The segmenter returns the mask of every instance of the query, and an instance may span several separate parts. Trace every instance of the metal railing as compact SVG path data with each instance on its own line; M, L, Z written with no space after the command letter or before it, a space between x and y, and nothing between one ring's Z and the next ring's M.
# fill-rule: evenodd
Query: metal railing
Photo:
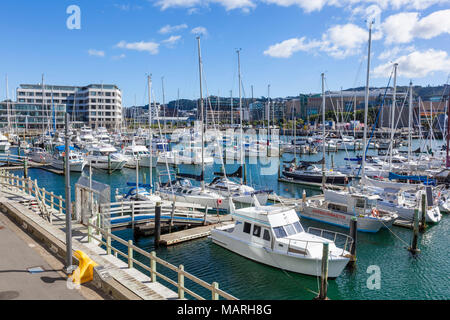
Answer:
M31 180L31 178L25 178L17 176L7 171L0 170L0 185L7 188L12 191L20 191L35 198L35 199L41 213L51 224L53 220L53 214L57 212L57 213L61 214L65 213L65 199L61 196L56 195L52 192L45 190L45 188L39 188L38 185L37 180Z
M190 280L211 292L211 300L219 300L221 297L228 300L238 300L237 298L220 289L217 282L208 283L185 271L183 264L178 267L156 256L156 251L149 253L133 244L132 240L126 241L108 231L98 227L94 224L88 223L88 241L90 242L94 239L106 247L107 254L113 254L117 257L119 255L125 258L128 263L128 268L133 268L134 264L138 265L145 270L150 272L150 277L152 282L157 282L158 277L176 287L178 291L178 299L184 299L186 293L198 300L205 300L205 298L189 289L185 285L185 278ZM177 281L172 280L167 276L157 271L157 264L163 266L177 274ZM150 259L149 266L134 258L134 251ZM123 252L111 245L111 239L127 247L126 253ZM96 237L93 233L94 230L100 233L102 237Z
M315 234L310 231L317 231L321 234L317 236L328 239L331 241L338 247L337 243L336 242L338 239L338 237L345 239L344 246L343 246L341 255L345 255L345 252L347 248L351 248L352 245L354 241L352 237L346 234L341 233L324 229L314 227L310 227L307 229L307 233ZM324 233L332 235L333 240L324 236Z

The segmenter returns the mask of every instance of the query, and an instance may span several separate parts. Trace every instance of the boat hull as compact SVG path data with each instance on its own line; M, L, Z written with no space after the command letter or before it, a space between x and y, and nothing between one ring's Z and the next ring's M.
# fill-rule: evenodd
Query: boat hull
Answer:
M257 262L277 268L297 273L313 276L320 276L321 270L321 259L313 258L299 254L291 253L283 253L264 246L246 242L230 236L228 232L214 228L211 232L211 238L214 243L233 252ZM330 256L328 267L328 278L336 278L341 274L348 262L350 258L342 257Z

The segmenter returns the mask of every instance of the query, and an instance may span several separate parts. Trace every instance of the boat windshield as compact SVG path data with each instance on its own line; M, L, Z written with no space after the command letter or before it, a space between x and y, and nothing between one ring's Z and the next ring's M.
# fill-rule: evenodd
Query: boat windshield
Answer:
M298 233L304 232L304 230L300 223L298 221L294 223L282 226L276 227L273 228L275 235L278 238L283 238L285 237L294 235Z

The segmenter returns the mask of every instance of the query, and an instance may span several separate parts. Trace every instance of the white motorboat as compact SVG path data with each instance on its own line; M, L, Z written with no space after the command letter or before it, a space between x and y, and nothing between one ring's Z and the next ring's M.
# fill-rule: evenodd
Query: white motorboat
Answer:
M9 142L7 137L1 133L0 134L0 152L4 152L9 150L11 145Z
M69 160L70 172L82 172L86 164L86 161L81 154L75 151L73 147L70 147ZM58 146L55 148L55 152L51 160L51 166L59 170L64 170L65 160L65 146Z
M268 206L258 206L234 210L233 217L237 220L233 224L217 227L211 230L211 239L216 244L240 255L260 263L284 270L314 276L320 276L323 250L323 243L329 243L328 274L329 278L335 278L340 275L349 261L348 250L338 248L333 241L305 232L294 209L282 207Z
M127 162L126 167L136 168L137 161L139 163L139 167L156 167L158 156L156 155L151 156L149 151L147 147L142 145L136 145L133 143L132 145L127 147L123 150L123 154Z
M177 179L160 186L159 191L161 198L172 201L176 201L196 204L213 209L229 210L229 205L228 201L225 201L225 197L213 190L206 188L202 189L201 187L193 186L190 180L178 178Z
M357 227L358 231L367 232L377 232L383 228L391 227L394 221L399 216L386 210L383 210L377 206L378 196L364 193L348 188L352 192L344 191L324 190L324 196L317 196L312 199L302 201L300 213L302 217L346 228L350 228L350 220L354 217L358 218Z
M52 155L46 151L42 148L38 147L33 147L24 151L27 157L29 157L33 162L40 163L50 163L52 160Z
M207 188L212 190L226 197L231 196L233 201L241 204L252 205L254 202L253 195L255 195L258 201L261 205L265 205L267 203L268 197L272 190L256 190L250 186L241 184L230 180L230 179L222 177L216 177L212 182L207 185Z
M166 164L164 163L171 164L185 164L198 165L202 164L202 154L201 147L190 147L182 150L177 149L163 152L159 153L157 163ZM203 159L203 163L206 165L212 164L214 162L214 158L211 156L209 156L205 151Z
M117 152L117 149L110 145L96 145L89 148L87 158L88 164L95 168L109 170L121 170L126 165L127 161L122 154Z

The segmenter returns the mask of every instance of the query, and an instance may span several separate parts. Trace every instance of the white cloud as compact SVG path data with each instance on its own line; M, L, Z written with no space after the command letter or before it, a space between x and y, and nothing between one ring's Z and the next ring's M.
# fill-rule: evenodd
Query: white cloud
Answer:
M271 4L285 7L296 6L308 13L322 10L325 6L330 6L343 8L347 8L351 11L355 10L361 12L365 12L365 7L376 6L383 10L387 9L400 10L398 9L409 10L422 10L434 5L441 4L439 5L450 3L450 0L156 0L155 5L164 10L171 8L181 8L196 9L199 7L206 7L212 4L217 4L221 5L227 10L241 9L246 12L257 7L259 3Z
M185 29L188 27L187 24L179 24L181 25L170 26L172 25L167 25L161 28L158 32L161 34L166 34L175 32L180 30Z
M288 39L277 44L270 46L263 54L280 58L287 58L297 51L319 51L324 52L329 55L336 58L344 58L353 55L359 54L362 46L368 41L368 31L356 25L350 23L343 25L336 25L328 29L322 36L321 40L316 40L306 41L306 37ZM380 35L374 37L374 39L379 39Z
M169 47L173 47L181 38L181 36L179 35L175 36L170 36L169 38L162 41L161 42L165 44Z
M201 6L207 6L213 3L222 5L227 11L237 9L241 9L246 12L251 9L256 7L256 4L251 0L159 0L154 4L162 9L160 10L165 10L169 8L193 8ZM192 11L189 12L192 13Z
M103 57L105 56L105 52L100 50L90 49L89 48L88 53L91 56Z
M283 41L274 45L271 45L268 49L264 51L264 55L267 55L272 57L281 58L289 58L294 53L298 51L308 51L314 48L320 47L321 43L318 41L313 41L305 44L305 37L301 38L294 38Z
M419 19L419 13L415 12L401 13L389 16L383 23L382 26L383 31L386 35L385 41L387 44L394 43L406 43L410 42L415 38L430 39L444 33L450 33L450 9L444 10L436 11L421 19Z
M446 72L450 72L450 59L445 51L432 49L429 49L425 51L415 51L407 55L404 55L396 59L394 62L398 63L398 75L401 76L411 78L418 78L425 77L437 71ZM382 78L389 77L392 67L392 61L378 66L373 71L373 76Z
M191 30L191 33L194 34L198 35L202 35L206 36L208 34L207 29L201 26L197 27L196 27Z
M124 49L140 51L146 51L153 55L158 54L160 43L150 42L139 41L141 42L128 43L125 41L120 41L116 46L116 47Z

